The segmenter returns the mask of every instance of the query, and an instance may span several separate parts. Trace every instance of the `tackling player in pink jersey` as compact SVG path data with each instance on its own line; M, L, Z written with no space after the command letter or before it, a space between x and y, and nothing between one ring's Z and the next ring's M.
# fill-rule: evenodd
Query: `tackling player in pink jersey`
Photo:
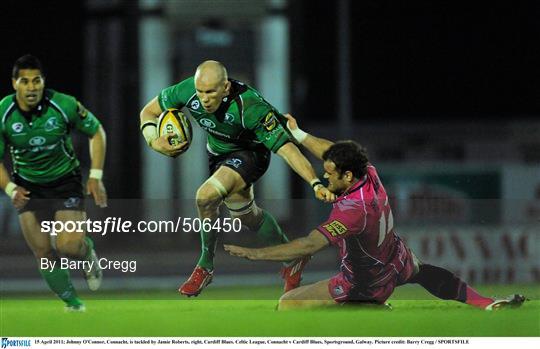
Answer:
M369 161L366 149L352 141L342 141L335 143L308 134L299 129L294 118L288 115L290 131L299 143L324 162L325 178L329 181L328 189L338 195L329 218L307 236L276 246L254 249L224 244L225 250L232 255L254 260L264 260L283 261L311 255L330 244L338 247L341 261L340 272L331 278L291 290L283 295L279 301L278 310L354 302L382 304L391 296L395 287L408 283L417 283L440 299L459 301L483 309L490 310L502 307L519 307L526 298L517 294L498 300L483 296L448 270L420 262L395 232L393 217L387 194L375 168Z

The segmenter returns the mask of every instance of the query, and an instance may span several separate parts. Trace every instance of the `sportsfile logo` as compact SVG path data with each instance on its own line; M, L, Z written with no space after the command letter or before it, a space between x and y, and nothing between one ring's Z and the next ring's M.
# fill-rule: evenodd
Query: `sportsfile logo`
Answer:
M31 340L29 339L21 339L23 340L17 339L11 340L7 337L3 337L1 341L1 347L2 349L10 347L30 347L31 345Z

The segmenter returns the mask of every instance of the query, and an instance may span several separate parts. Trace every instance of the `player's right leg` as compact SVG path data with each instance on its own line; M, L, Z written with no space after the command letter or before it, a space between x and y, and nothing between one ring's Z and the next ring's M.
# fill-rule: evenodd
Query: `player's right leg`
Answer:
M201 220L208 219L214 221L219 216L219 208L225 198L232 192L240 190L245 184L239 174L228 167L220 166L212 176L199 187L196 196L197 209ZM212 281L213 275L215 250L217 245L217 232L212 229L206 229L202 228L200 233L201 241L201 255L193 272L186 282L179 287L179 292L187 296L196 296Z
M285 310L304 309L318 307L329 306L338 304L330 293L329 288L330 279L326 279L312 284L298 287L283 294L279 300L277 310Z
M45 280L50 289L61 299L66 303L66 309L72 311L84 311L84 306L78 296L72 284L68 270L61 268L59 259L55 252L51 247L50 236L46 233L41 231L40 223L34 211L26 211L19 214L19 220L24 237L28 245L32 251L38 263L40 273Z

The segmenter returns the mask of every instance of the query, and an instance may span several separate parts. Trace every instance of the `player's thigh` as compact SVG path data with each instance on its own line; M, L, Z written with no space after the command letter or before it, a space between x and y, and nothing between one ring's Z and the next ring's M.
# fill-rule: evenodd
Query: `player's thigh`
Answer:
M62 249L62 247L72 245L78 245L84 238L86 233L84 224L82 224L87 218L85 211L73 210L60 210L55 212L55 221L60 222L65 229L57 233L56 244L57 248Z
M47 257L51 252L50 235L46 232L42 232L40 222L36 215L34 211L25 211L19 215L19 220L23 235L28 245L34 254L38 258Z
M278 310L283 310L303 308L307 308L332 305L336 304L328 289L330 279L326 279L312 284L299 287L286 293L279 299Z

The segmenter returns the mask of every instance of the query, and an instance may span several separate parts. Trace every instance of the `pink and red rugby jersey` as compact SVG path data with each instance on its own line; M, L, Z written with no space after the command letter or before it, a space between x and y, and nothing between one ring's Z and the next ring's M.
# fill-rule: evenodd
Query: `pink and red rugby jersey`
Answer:
M388 200L388 196L380 180L375 167L368 163L367 174L333 203L333 209L328 220L316 228L332 243L339 247L341 260L341 271L349 282L366 287L373 287L384 284L390 278L401 272L409 252L399 237L394 233L392 212Z

